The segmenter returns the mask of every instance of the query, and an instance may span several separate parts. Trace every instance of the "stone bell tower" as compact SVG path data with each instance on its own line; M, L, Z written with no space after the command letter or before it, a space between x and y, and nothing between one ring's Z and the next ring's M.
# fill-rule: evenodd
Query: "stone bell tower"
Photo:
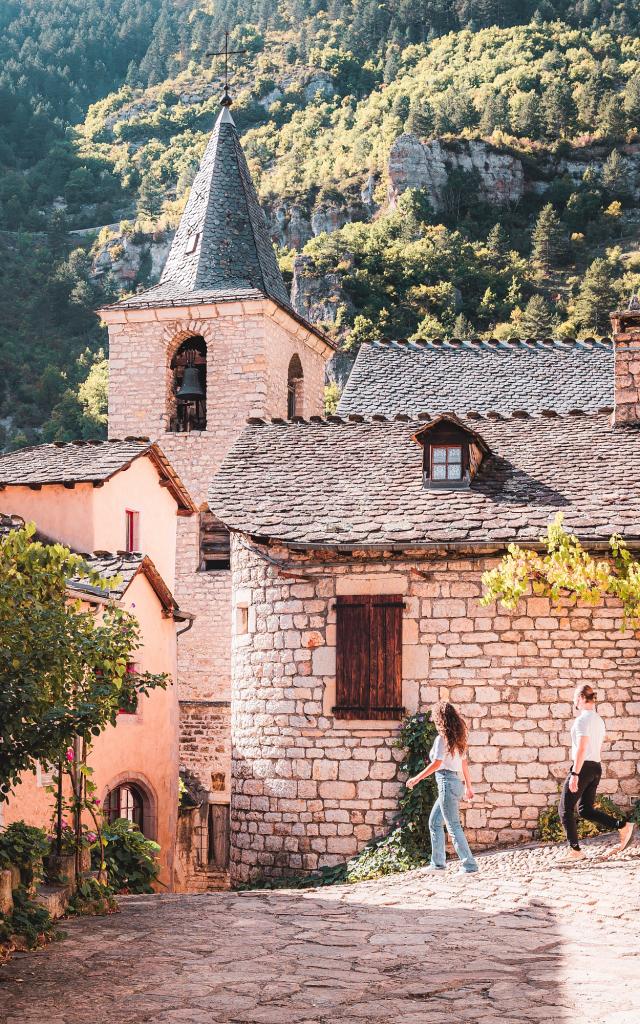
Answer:
M323 414L324 366L334 350L330 340L292 309L236 129L225 98L176 233L158 285L99 311L109 328L109 433L113 438L139 434L157 440L201 510L199 517L184 518L178 522L175 591L179 605L197 616L192 629L178 641L179 696L181 713L181 763L196 773L215 804L229 802L229 746L231 605L228 536L207 510L206 495L210 481L249 416L276 417ZM142 548L146 529L154 524L139 524Z

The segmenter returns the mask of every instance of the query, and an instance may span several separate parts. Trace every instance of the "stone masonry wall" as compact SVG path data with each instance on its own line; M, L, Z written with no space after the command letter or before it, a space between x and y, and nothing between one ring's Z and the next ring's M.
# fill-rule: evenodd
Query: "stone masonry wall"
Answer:
M403 702L409 713L446 697L457 704L470 725L470 761L477 797L463 812L469 840L478 847L531 839L541 809L554 802L568 766L572 692L577 682L590 682L599 692L599 708L608 730L601 790L626 806L640 791L636 767L640 750L639 639L630 632L620 632L620 610L611 603L599 608L551 609L548 600L530 596L514 614L479 605L482 572L496 562L486 557L425 556L353 560L332 555L311 558L272 548L268 556L285 561L287 573L296 567L308 578L292 578L256 554L236 545L232 554L234 599L249 606L248 631L234 636L232 734L232 881L310 871L348 858L392 823L401 787L398 769L401 754L394 746L399 723L338 721L329 711L335 700L335 598L337 594L400 593L405 595L403 634Z
M287 416L287 372L291 356L297 352L304 370L305 416L322 412L325 361L330 352L295 321L268 300L239 303L108 313L110 346L109 431L112 438L138 434L157 440L198 506L205 509L209 482L250 416ZM209 787L212 773L223 772L227 797L230 777L230 738L228 727L230 692L231 621L231 582L229 570L199 572L199 516L178 519L175 585L169 580L181 608L196 615L193 627L178 638L178 686L182 724L181 763L198 774L204 786ZM172 382L170 362L177 348L190 335L201 335L207 343L207 429L187 434L168 432ZM197 706L202 730L192 728ZM228 724L225 738L221 722Z

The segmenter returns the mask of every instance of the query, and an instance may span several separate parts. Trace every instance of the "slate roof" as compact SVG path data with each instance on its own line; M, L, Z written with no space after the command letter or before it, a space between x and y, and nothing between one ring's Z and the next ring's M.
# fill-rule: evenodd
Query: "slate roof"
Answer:
M210 487L210 509L233 531L303 546L324 545L358 547L418 546L441 542L487 544L515 540L536 541L558 512L563 512L566 525L586 540L605 540L616 531L630 540L640 540L640 426L611 426L610 410L592 414L488 416L461 417L463 424L479 433L490 450L468 489L429 490L422 483L422 449L411 438L425 419L293 422L250 422L230 452Z
M0 513L0 539L7 536L13 531L21 529L25 524L24 520L21 516L2 513Z
M87 564L105 580L114 580L113 586L105 590L90 583L88 578L73 578L68 581L69 589L82 593L107 599L120 600L138 574L142 572L148 580L166 612L171 613L178 612L178 606L169 589L160 575L151 559L140 553L119 552L115 553L101 551L85 557Z
M276 260L265 217L257 197L235 125L226 106L219 115L195 179L159 283L153 288L117 305L130 308L151 303L221 301L239 298L271 297L280 304L289 307L289 296Z
M575 408L593 412L604 405L613 405L614 370L612 345L609 340L573 342L520 340L502 342L474 339L470 341L396 342L374 342L361 346L338 407L339 414L357 413L364 415L405 413L416 416L420 411L487 412L493 410L504 412L520 409L534 413L548 408L563 413Z
M103 483L119 472L128 468L137 457L146 456L150 458L178 504L179 509L184 512L192 512L196 510L191 498L158 445L145 438L129 438L124 440L112 439L107 441L91 440L64 443L58 442L24 448L0 456L0 487L15 485L41 486L50 484Z

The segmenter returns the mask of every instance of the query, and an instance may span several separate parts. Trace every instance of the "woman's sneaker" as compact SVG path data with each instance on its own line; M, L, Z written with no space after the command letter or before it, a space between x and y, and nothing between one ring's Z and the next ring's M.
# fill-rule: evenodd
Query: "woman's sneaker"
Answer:
M620 842L612 847L604 854L604 858L608 859L621 853L626 849L630 842L634 831L634 822L629 822L619 830Z

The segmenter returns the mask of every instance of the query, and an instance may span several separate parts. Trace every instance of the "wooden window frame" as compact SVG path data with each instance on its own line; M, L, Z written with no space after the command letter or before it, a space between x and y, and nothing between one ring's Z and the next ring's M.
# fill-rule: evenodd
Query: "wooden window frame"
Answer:
M339 719L370 721L399 721L406 711L402 703L402 633L404 600L403 595L375 594L337 597L336 604L336 696L332 713Z
M125 552L130 553L140 551L140 512L130 509L125 509Z
M430 450L430 476L431 480L434 485L453 485L462 483L464 479L464 470L463 459L464 453L462 444L455 444L441 443L431 445ZM436 479L434 475L434 465L445 466L446 473L445 477ZM445 461L440 463L435 463L434 458L435 451L445 451ZM450 461L450 451L454 449L459 452L460 457L458 462ZM448 475L450 466L454 466L459 468L459 476L451 477Z

